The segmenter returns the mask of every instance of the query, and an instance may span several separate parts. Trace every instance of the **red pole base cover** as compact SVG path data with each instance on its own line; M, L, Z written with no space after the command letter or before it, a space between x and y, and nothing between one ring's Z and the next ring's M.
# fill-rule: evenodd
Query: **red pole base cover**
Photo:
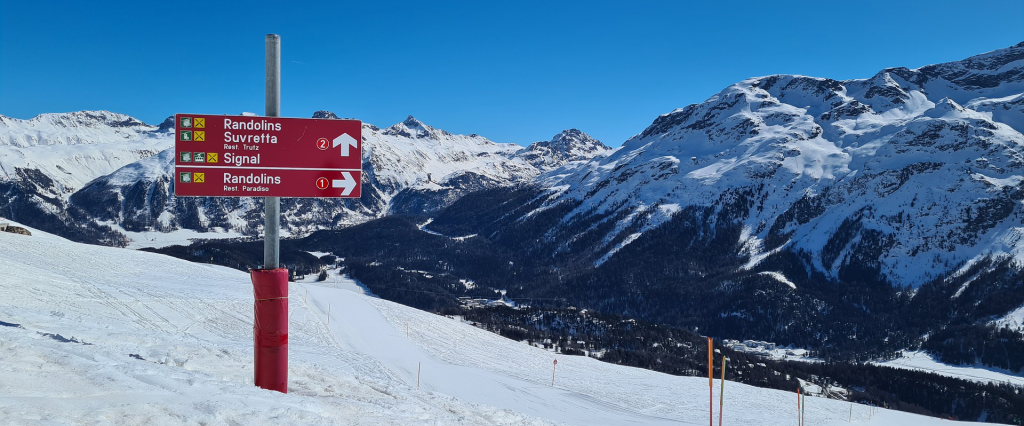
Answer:
M284 268L277 269L258 269L250 270L255 299L254 345L255 355L255 367L254 371L255 385L261 388L287 393L287 374L288 306L288 270Z

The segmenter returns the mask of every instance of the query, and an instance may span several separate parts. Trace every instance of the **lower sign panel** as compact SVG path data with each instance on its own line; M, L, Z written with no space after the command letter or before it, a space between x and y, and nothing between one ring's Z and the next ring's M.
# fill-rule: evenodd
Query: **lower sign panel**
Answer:
M361 170L317 169L250 169L231 167L190 167L176 166L174 192L176 196L207 196L230 197L255 196L288 197L329 197L358 198L361 194Z

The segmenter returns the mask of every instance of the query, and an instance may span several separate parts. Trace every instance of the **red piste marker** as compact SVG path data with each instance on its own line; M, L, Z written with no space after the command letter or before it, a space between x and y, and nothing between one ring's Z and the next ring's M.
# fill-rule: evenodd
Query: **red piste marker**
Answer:
M553 362L552 382L552 387L554 386L555 374L555 369L557 366L557 360L556 358Z

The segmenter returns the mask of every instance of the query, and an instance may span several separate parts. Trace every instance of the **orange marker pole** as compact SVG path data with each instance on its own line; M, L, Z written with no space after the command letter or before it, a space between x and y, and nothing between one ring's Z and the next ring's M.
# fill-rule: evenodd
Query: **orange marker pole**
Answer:
M801 397L800 389L798 386L797 396L798 394L798 426L802 426L802 422L801 407L800 401Z

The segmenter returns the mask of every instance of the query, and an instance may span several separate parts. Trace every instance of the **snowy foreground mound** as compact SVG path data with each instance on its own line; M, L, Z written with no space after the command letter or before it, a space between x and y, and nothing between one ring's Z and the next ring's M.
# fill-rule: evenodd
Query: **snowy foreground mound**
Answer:
M284 425L288 424L435 425L524 425L538 424L613 425L704 424L707 420L707 381L612 365L581 357L559 356L556 386L551 386L552 353L479 330L467 324L363 295L352 283L295 284L291 285L290 394L281 394L252 387L252 292L247 274L216 266L191 263L148 253L78 244L34 230L31 237L0 232L0 375L0 424L206 424ZM795 395L727 382L725 424L790 425L795 423ZM808 397L807 424L848 424L850 403ZM916 425L947 424L942 420L883 410L870 415L867 407L854 405L851 412L855 423ZM417 390L417 368L422 364L422 384Z

